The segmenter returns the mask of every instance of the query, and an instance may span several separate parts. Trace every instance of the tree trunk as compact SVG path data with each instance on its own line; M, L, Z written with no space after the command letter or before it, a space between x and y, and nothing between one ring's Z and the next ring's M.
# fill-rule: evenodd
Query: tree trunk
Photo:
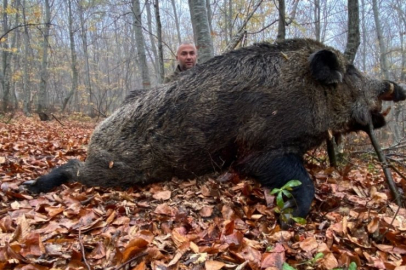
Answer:
M229 21L227 9L227 5L228 1L224 1L223 3L224 17L224 26L225 24L224 31L224 36L226 44L230 43L229 42L228 31L228 25Z
M4 40L3 42L2 40L2 67L1 80L3 92L3 109L2 107L3 112L7 112L9 108L10 90L10 57L8 40ZM7 0L3 0L3 23L2 21L3 29L3 33L7 33L9 29L8 22L8 13L7 15L8 2Z
M15 73L15 71L20 70L18 58L20 54L14 53L13 52L12 57L10 63L10 75ZM17 110L18 108L18 103L16 89L16 81L11 79L11 77L10 76L11 82L12 100L13 106L13 110ZM20 35L19 31L13 31L13 37L12 41L11 48L19 48L21 47L20 42ZM18 10L20 7L20 0L16 0L15 5L17 11L15 14L15 20L14 25L20 25L20 11Z
M159 78L159 83L162 83L164 79L164 66L163 49L162 32L162 28L160 15L159 4L159 0L155 0L155 6L154 4L155 10L155 15L157 27L158 48L158 56Z
M194 2L193 0L188 0L189 6L190 16L192 24L192 27L194 39L194 42L197 46L197 32L196 25L193 21L195 17Z
M321 41L321 13L320 0L315 0L314 5L315 3L314 12L315 30L315 37L317 41Z
M281 41L285 40L286 33L285 22L286 24L285 13L285 0L279 0L279 13L278 28L277 41Z
M146 1L147 21L148 29L149 33L149 37L151 45L151 49L152 51L153 57L151 57L152 64L155 71L156 77L159 78L158 55L157 49L156 48L154 32L152 28L152 24L151 7L154 3L150 3L155 0L148 0Z
M212 20L212 12L210 2L210 0L206 0L206 6L208 21L209 25L209 29L210 33L213 33Z
M230 40L233 38L233 4L233 0L228 0L228 23L224 26L227 28L228 26L228 36Z
M132 9L134 16L134 27L136 42L138 59L140 72L141 72L142 84L142 89L146 89L150 88L151 82L150 84L149 72L147 64L145 49L145 40L142 31L142 24L141 15L140 4L139 0L132 0Z
M359 15L359 5L358 0L348 0L348 26L347 43L344 55L350 63L353 63L355 58L356 53L360 44Z
M350 63L353 63L357 51L360 43L359 18L359 7L358 0L348 0L348 28L347 43L345 52L345 56ZM336 144L335 145L334 137L327 139L327 150L330 162L330 166L335 167L337 166L337 161L335 148ZM336 142L338 146L344 143L342 139L340 139L339 142ZM338 136L343 136L342 134Z
M189 6L191 15L192 23L196 31L195 34L196 43L198 51L198 60L201 64L214 56L214 52L213 43L209 26L207 12L206 8L205 1L197 0L189 0Z
M175 5L175 0L171 0L171 2L173 9L176 28L177 32L178 40L179 45L180 45L182 41L181 36L179 23L179 19L177 14L176 3ZM157 3L157 1L159 1L160 0L155 0L156 1L155 3Z
M68 5L68 18L69 32L70 44L71 62L72 82L71 89L67 96L65 97L63 101L62 112L64 112L69 101L76 92L78 87L78 80L77 61L77 57L76 53L74 37L73 22L73 17L72 10L71 1L67 1Z
M365 73L367 68L367 66L366 68L367 53L367 31L365 15L366 14L365 7L365 0L361 0L362 11L361 15L362 13L362 41L363 39L362 48L362 69Z
M402 7L399 3L396 5L396 9L398 14L399 20L402 24L399 31L401 51L402 58L401 63L401 68L400 81L406 82L406 46L405 42L406 30L406 16L405 12L402 8Z
M22 13L24 25L24 31L23 36L24 44L23 67L23 111L26 116L30 116L31 112L31 94L30 75L30 71L29 67L30 63L29 58L31 51L30 47L31 48L28 29L26 18L25 8L26 6L26 2L27 1L23 0L22 7Z
M48 72L48 58L49 36L51 22L50 5L49 0L45 0L45 18L44 22L45 26L43 34L42 55L39 90L37 110L38 113L45 112L48 108L48 101L47 84L49 75Z
M85 85L86 91L88 94L88 103L89 101L88 107L88 111L89 115L93 115L93 105L94 99L91 81L90 72L89 57L88 48L87 33L86 24L84 16L84 12L82 4L83 4L81 0L79 0L78 3L78 11L80 20L81 30L81 34L84 62L85 60Z
M390 79L389 72L389 66L387 56L387 48L384 42L382 31L382 26L380 21L378 3L377 5L377 0L372 0L373 6L373 12L375 24L376 31L379 45L380 53L380 65L383 76L386 80ZM396 122L394 117L397 113L395 111L397 107L394 107L389 113L386 117L387 123L387 130L391 131L390 133L386 132L382 134L384 139L388 141L391 137L393 139L392 143L400 141L400 135L401 133L399 127ZM384 103L384 109L390 106L388 103Z
M374 17L377 36L380 50L380 65L383 76L384 74L384 79L389 79L389 67L387 57L387 53L386 46L384 43L382 32L382 26L380 21L378 5L377 4L377 0L372 0L373 6L373 11Z

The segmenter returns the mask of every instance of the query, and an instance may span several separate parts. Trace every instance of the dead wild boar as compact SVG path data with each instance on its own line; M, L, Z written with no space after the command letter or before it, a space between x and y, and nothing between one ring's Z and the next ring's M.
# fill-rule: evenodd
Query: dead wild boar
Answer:
M126 187L170 179L174 176L186 179L229 168L247 176L255 178L264 186L270 188L280 187L290 180L298 178L303 184L293 190L293 216L305 217L308 213L315 192L313 183L303 164L303 156L307 151L320 145L326 138L329 132L340 133L363 130L371 120L378 128L386 123L381 111L381 100L405 100L404 90L395 83L367 77L346 61L342 53L313 40L305 39L293 39L273 44L263 43L239 49L216 57L186 72L176 81L150 90L129 95L121 107L96 127L91 139L86 161L71 160L30 184L29 189L34 192L46 192L63 183L78 181L88 186L117 187Z

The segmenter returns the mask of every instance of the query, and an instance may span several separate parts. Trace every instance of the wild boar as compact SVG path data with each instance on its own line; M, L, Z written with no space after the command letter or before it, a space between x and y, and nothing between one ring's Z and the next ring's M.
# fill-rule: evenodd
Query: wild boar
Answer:
M270 188L280 187L292 179L300 180L303 184L293 190L293 216L304 217L308 214L315 192L313 183L303 164L303 156L307 151L320 145L330 133L345 133L364 129L372 120L377 128L385 124L381 109L381 100L405 100L404 90L395 83L367 77L346 61L342 53L321 43L307 39L293 39L273 44L266 43L256 44L218 56L184 73L177 81L162 85L150 90L129 95L121 107L96 127L91 139L86 162L72 160L38 179L28 188L34 192L45 192L67 181L78 181L88 186L117 187L126 187L170 179L175 176L184 179L191 178L231 167L243 175L255 178L264 186Z

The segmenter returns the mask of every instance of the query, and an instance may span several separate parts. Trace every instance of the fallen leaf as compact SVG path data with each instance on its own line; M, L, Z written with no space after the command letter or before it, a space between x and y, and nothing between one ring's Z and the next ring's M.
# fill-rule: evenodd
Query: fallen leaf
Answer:
M209 260L205 262L205 269L208 270L218 270L222 269L225 265L226 264L222 262Z
M316 239L312 237L309 237L307 238L301 242L300 243L300 248L306 252L312 252L316 250L318 246L317 240Z
M285 252L285 248L280 244L278 243L266 253L264 253L261 259L261 268L271 268L282 269L282 264L286 261Z
M326 254L325 253L322 259L318 262L319 264L324 266L324 269L333 269L338 267L339 265L338 261L337 260L334 256L333 253L330 252Z
M157 200L169 200L171 197L171 191L165 190L167 191L160 191L154 194L153 193L153 198Z
M171 216L175 216L175 212L176 212L174 208L169 206L165 203L157 206L154 212L154 213L164 215Z
M208 217L212 216L214 207L212 206L203 206L203 207L199 212L202 217Z

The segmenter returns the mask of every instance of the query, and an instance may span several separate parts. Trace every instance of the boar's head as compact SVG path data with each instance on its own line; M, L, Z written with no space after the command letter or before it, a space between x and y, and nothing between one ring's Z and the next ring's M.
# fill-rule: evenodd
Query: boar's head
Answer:
M404 89L394 82L387 80L379 80L371 78L361 73L356 67L351 64L347 64L342 55L328 49L322 49L310 55L309 59L310 65L310 70L313 77L322 84L332 87L332 91L348 90L349 87L352 91L343 91L355 96L356 100L352 105L350 119L341 132L346 132L362 130L367 131L368 123L372 121L374 128L378 128L383 127L386 123L384 115L381 113L382 109L382 101L392 101L396 102L405 100L406 96Z

